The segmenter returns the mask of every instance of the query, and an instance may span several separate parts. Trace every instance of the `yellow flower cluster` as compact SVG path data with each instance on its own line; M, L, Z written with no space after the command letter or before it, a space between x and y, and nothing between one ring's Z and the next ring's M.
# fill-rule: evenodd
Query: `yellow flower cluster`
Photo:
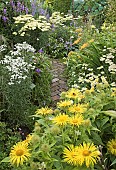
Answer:
M71 15L64 15L64 16L59 12L55 12L51 14L53 15L50 17L50 22L51 24L55 24L55 26L59 25L63 26L66 21L68 21L72 20L73 16Z
M63 100L65 101L58 102L57 105L59 108L63 107L67 107L71 105L73 102L74 101L68 100Z
M79 166L77 165L83 166L81 165L85 164L87 168L91 166L95 166L93 165L96 164L98 159L100 158L100 154L101 154L100 152L93 143L83 143L83 145L79 144L81 145L74 147L74 145L71 145L67 148L65 148L63 154L64 154L63 158L64 156L64 162L67 162L69 164Z
M36 115L40 115L38 114L42 115L46 115L54 113L53 112L53 110L47 107L43 108L43 106L41 109L37 109L36 113L35 111Z
M78 39L74 41L72 45L78 44L81 40L83 38L79 37Z
M48 31L50 28L51 24L49 23L47 23L45 16L39 16L38 20L34 19L32 15L31 15L25 14L27 15L21 15L17 17L14 17L15 23L15 24L19 24L23 23L25 25L17 32L21 35L19 36L24 36L26 31L30 30L34 30L38 28L39 29L42 31ZM16 35L17 33L15 32L12 34Z
M65 113L61 114L60 112L60 114L53 118L52 121L54 124L62 126L69 124L74 126L78 126L78 127L83 124L84 120L82 115L80 114L81 115L77 114L73 115L75 116L70 117L66 114Z

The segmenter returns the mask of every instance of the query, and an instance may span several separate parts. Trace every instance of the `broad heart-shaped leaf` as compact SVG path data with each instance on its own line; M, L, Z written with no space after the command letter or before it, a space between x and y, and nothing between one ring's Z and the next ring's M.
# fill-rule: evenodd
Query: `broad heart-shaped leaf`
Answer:
M110 166L114 165L115 163L116 165L116 159L115 159Z
M4 162L10 162L10 157L8 157L4 158L1 162L1 163Z
M112 110L108 110L106 111L102 111L102 113L103 113L114 118L116 118L116 111Z

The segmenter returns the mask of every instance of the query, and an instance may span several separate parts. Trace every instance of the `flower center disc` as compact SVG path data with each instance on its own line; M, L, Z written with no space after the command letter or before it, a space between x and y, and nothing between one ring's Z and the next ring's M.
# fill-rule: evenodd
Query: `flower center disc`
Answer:
M116 145L114 143L113 148L116 149Z
M74 94L73 92L73 96L76 96L75 92Z
M22 156L24 152L22 149L20 149L16 151L16 155L18 156Z
M87 150L84 150L83 153L84 156L89 156L91 152Z
M73 120L72 122L75 124L79 123L78 122L78 120Z

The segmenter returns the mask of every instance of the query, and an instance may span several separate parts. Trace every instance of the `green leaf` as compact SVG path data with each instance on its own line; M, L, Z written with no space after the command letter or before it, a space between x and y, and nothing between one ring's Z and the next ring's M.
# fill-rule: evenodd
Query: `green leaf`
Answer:
M101 131L97 128L92 126L91 130L98 131L100 132Z
M6 109L2 109L1 111L0 109L0 113L4 111Z
M116 165L116 159L115 159L110 166L114 165L115 163Z
M93 131L91 133L93 137L94 142L99 145L99 144L104 145L102 141L102 140L98 134Z
M102 113L107 114L105 115L111 116L115 118L116 118L116 111L112 110L107 110L109 111L102 111Z
M10 157L8 157L4 158L1 162L1 163L4 162L10 162Z
M101 122L101 127L102 127L109 121L109 117L104 118Z
M31 89L35 88L36 85L32 83L30 86Z

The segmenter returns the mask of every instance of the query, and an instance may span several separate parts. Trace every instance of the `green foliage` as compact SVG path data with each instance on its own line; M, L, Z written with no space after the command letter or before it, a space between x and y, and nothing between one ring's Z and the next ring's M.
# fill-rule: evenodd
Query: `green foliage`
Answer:
M63 12L65 14L67 14L70 9L70 7L71 1L69 0L58 0L60 1L54 0L46 0L47 3L52 5L54 10L54 11Z
M45 45L45 50L47 54L51 57L56 58L61 58L66 57L69 51L73 49L72 44L73 39L76 37L76 33L74 32L74 28L72 27L67 26L63 27L59 26L49 33L49 36L48 41Z
M106 21L111 23L115 23L116 21L116 10L115 5L116 7L116 1L114 0L107 0L108 2L108 8L106 12Z
M5 156L6 157L7 157L9 153L12 146L17 142L21 140L19 133L18 134L17 129L11 129L8 127L7 126L4 122L0 122L0 133L1 131L0 136L0 169L3 170L13 170L13 168L9 165L5 163L1 163L1 162Z
M74 16L78 17L79 15L82 16L83 16L83 21L86 22L89 20L89 16L90 17L92 18L92 22L98 27L104 22L105 17L105 13L107 5L107 0L88 0L90 1L86 0L82 1L80 0L76 0L75 2L74 0L74 5L71 5L71 7L73 11Z

